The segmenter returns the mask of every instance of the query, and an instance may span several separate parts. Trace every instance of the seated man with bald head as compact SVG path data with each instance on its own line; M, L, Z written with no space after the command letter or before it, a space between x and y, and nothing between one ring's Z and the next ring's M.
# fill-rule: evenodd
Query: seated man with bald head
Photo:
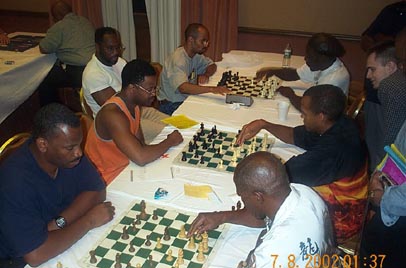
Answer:
M51 8L51 13L55 23L47 32L45 38L41 40L39 46L41 53L48 54L55 53L58 59L55 64L38 88L41 106L54 102L59 102L59 100L57 88L64 87L70 87L77 88L81 87L82 81L82 74L95 49L94 40L94 28L91 22L84 17L76 15L69 4L63 1L56 1Z
M316 33L309 40L306 47L305 64L298 69L286 68L266 68L260 69L257 73L257 78L268 77L274 75L286 81L295 81L294 86L306 89L314 85L329 84L339 87L347 97L348 94L350 79L349 73L340 58L346 53L342 45L336 38L329 34L325 33ZM289 99L292 104L296 109L300 110L300 103L301 97L295 94L291 87L292 83L288 82L283 82L281 87L278 89L281 94ZM300 80L300 84L296 82Z
M237 140L237 144L241 144L246 140L255 136L260 130L264 129L286 143L293 144L307 151L289 159L285 164L291 182L300 183L313 187L320 193L329 206L335 228L337 241L344 241L360 231L363 219L358 216L363 215L366 202L367 185L366 166L366 153L362 145L358 129L354 121L343 114L346 101L345 95L338 87L331 85L318 85L308 89L301 100L301 108L304 125L293 128L268 122L263 119L256 120L244 126Z
M265 228L259 236L256 244L246 259L246 267L269 267L274 259L270 255L277 256L275 267L285 266L289 256L293 256L297 265L304 268L307 261L314 255L322 256L331 252L332 242L332 230L327 207L317 193L307 186L299 184L290 184L285 168L278 158L267 152L256 152L243 159L237 166L233 177L237 192L244 204L244 208L236 211L225 211L209 213L200 213L189 229L188 236L197 233L202 233L226 222L250 227ZM304 244L313 246L312 250L303 249ZM239 238L244 242L244 237ZM241 259L246 257L241 255Z

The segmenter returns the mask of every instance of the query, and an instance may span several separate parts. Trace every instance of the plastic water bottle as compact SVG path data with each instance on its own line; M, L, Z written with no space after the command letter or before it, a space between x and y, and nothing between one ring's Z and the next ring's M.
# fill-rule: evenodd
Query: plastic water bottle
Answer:
M292 51L289 42L284 50L283 60L282 65L283 68L289 68L290 66L291 55Z

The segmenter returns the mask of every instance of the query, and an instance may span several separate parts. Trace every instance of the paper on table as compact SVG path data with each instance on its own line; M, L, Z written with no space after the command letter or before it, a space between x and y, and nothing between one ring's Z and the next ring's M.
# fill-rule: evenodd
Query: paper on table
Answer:
M180 115L178 115L166 118L161 120L163 123L169 124L179 129L184 129L189 128L193 126L198 124L199 123L195 121L182 114Z

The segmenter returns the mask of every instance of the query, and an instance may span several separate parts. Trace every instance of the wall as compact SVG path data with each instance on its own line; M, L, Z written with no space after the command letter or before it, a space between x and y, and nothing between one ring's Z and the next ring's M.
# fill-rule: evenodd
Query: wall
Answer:
M309 32L328 32L334 34L341 34L346 35L359 36L376 16L383 7L391 3L398 2L395 0L285 0L281 1L271 0L239 0L239 26L266 29L272 29L296 31Z
M38 12L48 12L48 0L1 0L0 3L0 9L3 10L15 10L19 11Z

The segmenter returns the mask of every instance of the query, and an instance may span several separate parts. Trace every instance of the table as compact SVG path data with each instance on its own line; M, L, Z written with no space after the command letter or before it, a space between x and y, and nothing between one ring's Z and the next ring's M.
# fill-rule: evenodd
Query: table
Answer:
M39 45L23 52L0 51L0 123L4 121L7 117L27 99L29 98L39 85L52 67L56 60L56 56L53 54L41 54L39 50ZM10 37L21 35L43 36L45 34L21 32L9 34Z
M55 267L58 260L66 267L79 267L77 261L92 248L96 242L115 222L135 198L146 200L147 205L153 203L189 211L193 213L197 213L202 211L229 210L241 198L237 196L231 173L222 173L214 171L175 167L172 163L174 159L193 136L200 125L187 129L179 130L185 139L183 143L170 149L159 159L142 167L131 162L108 187L107 199L113 202L116 208L116 217L112 222L91 231L67 251L44 264L39 267ZM241 107L237 109L232 109L232 105L225 103L225 97L208 94L188 97L174 114L184 114L198 122L204 122L207 129L217 124L217 130L231 131L236 132L242 125L260 117L278 123L283 123L290 126L296 126L302 123L299 112L292 107L289 112L287 121L283 122L278 121L277 116L276 105L279 100L287 100L282 96L277 96L275 100L256 99L251 107ZM240 260L244 260L248 253L255 245L260 229L234 225L230 225L225 241L219 249L213 261L210 266L215 268L236 267ZM209 199L199 199L185 196L183 192L184 183L210 185L216 194L209 195ZM271 151L287 161L292 156L305 152L294 145L287 144L277 139ZM269 62L275 64L281 62L282 54L259 53L267 62L261 62L253 66L232 67L233 70L237 70L241 73L255 73L256 68ZM154 200L154 193L159 186L170 192L165 200ZM221 75L222 71L231 68L221 61L217 72L208 84L216 83ZM158 143L176 128L167 125L152 143ZM229 55L257 55L253 52L246 52L232 51ZM299 66L303 63L303 59L293 57L292 64ZM133 180L131 180L131 173L133 173Z

